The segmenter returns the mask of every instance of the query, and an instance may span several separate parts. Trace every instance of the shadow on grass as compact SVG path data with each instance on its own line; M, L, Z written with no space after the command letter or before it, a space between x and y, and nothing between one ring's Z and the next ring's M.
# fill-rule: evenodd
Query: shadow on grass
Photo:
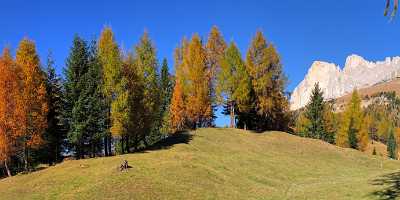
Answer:
M36 167L30 171L33 172L40 171L48 168L50 166L40 166Z
M386 174L376 179L372 180L371 184L377 186L382 186L382 189L376 191L372 193L370 193L378 199L385 200L392 200L397 199L400 195L400 172L394 172L396 173L392 173Z
M159 150L168 149L172 147L177 144L187 144L192 140L193 136L193 135L186 131L181 131L183 132L174 133L176 134L166 137L168 138L163 139L160 141L149 147L144 149L142 152L152 151Z

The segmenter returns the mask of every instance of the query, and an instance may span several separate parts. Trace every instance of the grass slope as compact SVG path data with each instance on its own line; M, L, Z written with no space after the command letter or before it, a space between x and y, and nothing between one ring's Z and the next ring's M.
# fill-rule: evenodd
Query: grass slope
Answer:
M396 183L400 182L400 174L394 173L399 166L399 162L384 159L349 149L344 149L315 140L302 138L279 132L271 132L260 134L231 129L200 129L188 135L177 144L156 150L151 150L141 153L104 158L89 159L63 162L62 164L26 175L18 175L14 177L0 180L0 199L380 199L391 199L389 195L396 196L400 193ZM116 168L125 158L133 168L125 172L119 172Z

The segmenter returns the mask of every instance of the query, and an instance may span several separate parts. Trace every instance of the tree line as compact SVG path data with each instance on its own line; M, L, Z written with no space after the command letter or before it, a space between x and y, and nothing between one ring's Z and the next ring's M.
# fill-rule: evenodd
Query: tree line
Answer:
M400 145L400 121L399 117L400 109L400 98L397 97L395 92L383 92L370 96L367 95L361 98L357 90L353 91L350 101L345 106L344 110L340 113L335 106L335 102L324 100L323 95L318 83L316 83L310 97L310 101L303 110L300 111L296 120L294 131L297 135L323 140L341 147L356 149L362 151L366 151L370 143L377 142L381 142L387 145L388 158L397 159ZM362 100L366 101L368 106L362 107ZM375 149L373 149L373 154L377 154Z
M175 49L175 85L173 91L170 110L171 127L173 131L180 131L188 128L207 127L213 125L214 113L214 106L219 105L224 106L224 113L230 116L230 128L234 127L258 131L271 130L287 130L289 121L288 100L285 90L286 84L286 77L283 72L281 60L274 45L266 40L262 32L258 31L252 40L247 52L245 62L235 42L231 42L227 45L218 29L214 27L210 32L207 42L204 46L200 37L196 34L189 40L184 38L179 47Z
M4 48L0 61L0 131L0 164L4 170L1 174L10 176L21 171L29 172L39 163L54 164L63 160L64 156L73 156L77 159L134 152L150 146L174 133L204 127L214 127L215 113L217 107L223 106L225 114L230 115L230 128L234 127L258 131L271 130L287 130L290 119L287 96L285 92L286 80L282 67L281 59L274 45L266 40L262 32L257 30L244 59L234 41L227 44L221 32L214 25L205 41L196 33L189 40L184 37L174 52L174 63L175 75L170 74L167 60L158 61L155 44L146 32L141 36L139 42L130 50L124 52L116 41L114 33L110 27L104 27L98 39L88 41L75 34L61 77L56 74L54 60L49 52L46 64L42 65L36 50L36 45L32 40L25 38L19 44L14 58L9 47Z

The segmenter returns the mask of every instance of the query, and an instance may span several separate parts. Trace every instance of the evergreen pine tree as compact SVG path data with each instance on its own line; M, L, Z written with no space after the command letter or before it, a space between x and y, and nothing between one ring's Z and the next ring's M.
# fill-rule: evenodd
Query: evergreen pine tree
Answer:
M63 117L64 109L64 92L63 85L61 77L56 74L54 66L54 61L50 52L47 59L47 68L46 66L47 77L46 81L47 81L46 87L48 96L47 97L48 101L49 109L47 117L47 122L48 126L45 132L43 137L45 141L45 145L40 149L40 154L45 157L42 157L42 161L51 164L59 162L62 160L62 153L65 147L65 141L67 132L65 122Z
M389 131L388 135L390 136L388 136L387 147L388 157L392 159L396 159L397 157L396 141L395 138L393 128L390 128Z
M161 96L162 101L161 102L161 111L164 112L167 110L171 100L172 92L172 78L169 72L167 60L164 58L162 63L160 80L161 92L162 95Z
M87 98L84 93L85 89L85 75L89 70L89 53L87 43L82 39L78 36L75 36L66 64L66 68L64 72L66 79L64 87L65 87L66 106L64 115L66 119L68 126L68 140L71 145L74 152L77 158L83 158L84 154L84 145L86 136L85 127L85 122L87 118L85 111L85 103Z
M87 153L92 157L94 157L103 151L103 139L108 133L107 127L108 115L107 108L107 104L106 100L103 95L103 91L102 75L101 66L97 50L97 46L96 41L93 40L88 48L89 52L88 63L89 68L87 72L84 76L84 83L83 81L84 89L82 95L84 95L85 101L85 108L86 118L85 123L87 135Z
M306 107L305 115L309 122L305 136L308 137L320 139L325 138L324 121L323 117L324 107L325 106L323 97L323 93L320 88L318 83L316 83L312 92L309 103Z
M68 134L68 139L72 146L77 158L82 158L86 155L93 157L102 152L103 141L102 140L108 132L107 128L108 112L106 99L103 96L103 89L101 65L98 55L96 42L93 40L89 46L81 37L76 36L73 43L70 54L67 60L67 67L65 70L66 81L65 82L65 90L66 104L65 115L69 125Z
M161 123L161 127L160 132L163 134L168 134L169 130L170 130L169 123L169 109L171 101L172 96L173 84L173 78L170 74L168 70L168 64L166 59L164 58L162 63L161 72L160 82L161 90L161 94L160 99L161 97L160 116L162 121Z

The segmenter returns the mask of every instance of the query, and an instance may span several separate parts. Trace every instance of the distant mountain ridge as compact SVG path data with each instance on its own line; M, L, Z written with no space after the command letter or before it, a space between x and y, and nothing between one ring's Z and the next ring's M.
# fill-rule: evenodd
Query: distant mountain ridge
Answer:
M290 101L290 107L292 111L303 107L308 103L310 95L315 83L319 82L319 84L324 94L324 99L332 99L340 97L352 91L356 88L361 89L375 84L393 79L400 76L400 57L394 57L392 58L388 57L383 61L371 62L364 59L363 57L354 54L347 57L343 70L338 66L333 63L318 61L314 61L303 81L296 87L292 93Z

